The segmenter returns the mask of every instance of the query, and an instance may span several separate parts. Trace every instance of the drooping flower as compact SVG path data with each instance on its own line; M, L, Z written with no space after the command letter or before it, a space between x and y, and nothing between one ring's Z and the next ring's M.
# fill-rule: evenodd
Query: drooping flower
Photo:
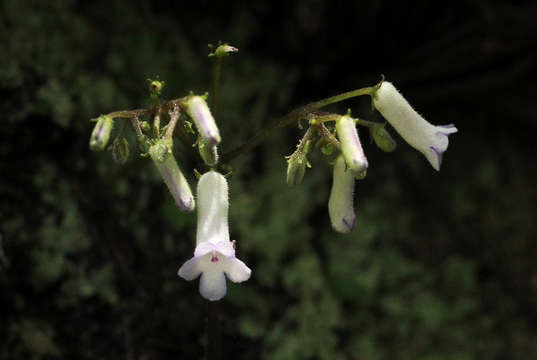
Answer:
M340 117L336 122L336 130L338 138L341 143L342 152L347 166L355 177L362 180L366 175L368 163L363 151L354 120L350 116L346 115Z
M356 219L353 206L354 186L355 179L351 171L347 167L346 162L343 156L339 155L334 165L333 174L333 182L330 194L328 205L332 228L339 233L347 233L351 232L355 225Z
M242 282L248 280L252 271L241 261L235 257L235 250L229 236L228 219L228 188L226 179L220 174L214 171L209 171L200 178L198 185L198 215L196 240L197 244L193 257L184 263L178 271L178 275L188 281L193 280L201 275L199 289L202 296L211 301L219 300L226 295L226 277L233 282Z
M192 211L195 207L195 202L189 185L177 163L170 149L164 140L161 140L150 147L148 152L151 157L161 176L167 186L177 205L182 211Z
M439 171L440 169L443 154L447 149L449 143L448 136L449 135L458 131L454 124L436 126L432 125L416 112L406 100L390 82L384 81L373 97L373 102L375 107L403 138L409 144L424 155L435 170Z
M191 96L186 103L186 108L188 113L194 122L202 139L210 146L217 145L221 140L219 130L207 104L205 100L200 96Z

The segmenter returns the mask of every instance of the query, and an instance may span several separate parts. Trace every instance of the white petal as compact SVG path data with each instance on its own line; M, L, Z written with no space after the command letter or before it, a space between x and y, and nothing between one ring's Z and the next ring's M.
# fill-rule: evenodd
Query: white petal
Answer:
M332 227L336 232L343 233L347 233L351 232L355 225L356 219L353 206L354 190L354 185L355 181L350 169L346 169L346 164L343 156L341 154L336 160L333 171L333 181L328 204L330 220L331 220Z
M235 255L235 250L232 243L230 241L224 240L225 241L220 241L214 245L215 250L223 255L227 257L234 257Z
M214 244L220 241L225 240L229 241L228 214L229 203L228 200L228 189L227 180L220 174L214 171L209 171L200 178L197 189L198 217L196 239L197 245L208 240Z
M221 271L206 271L201 275L199 289L202 296L210 301L214 301L222 299L226 293L226 282L224 273Z
M242 261L234 257L229 259L228 257L225 272L227 276L232 282L239 283L245 281L249 279L251 274L251 269L246 266Z
M196 257L200 257L214 250L216 250L216 248L214 244L208 241L206 241L198 244L195 249L194 256Z
M188 281L190 281L196 278L201 274L202 270L200 266L200 263L201 257L193 257L185 262L180 268L178 271L178 275L184 279Z

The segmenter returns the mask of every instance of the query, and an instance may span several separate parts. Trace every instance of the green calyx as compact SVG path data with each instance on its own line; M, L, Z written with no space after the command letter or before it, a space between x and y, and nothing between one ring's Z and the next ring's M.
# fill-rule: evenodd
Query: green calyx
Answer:
M396 142L388 132L385 127L385 124L377 124L369 127L370 134L374 141L377 146L383 151L387 152L391 152L395 150L397 146Z
M130 151L129 148L129 144L126 138L121 136L122 137L117 137L114 141L112 145L112 155L114 160L117 164L122 165L126 163L128 159Z

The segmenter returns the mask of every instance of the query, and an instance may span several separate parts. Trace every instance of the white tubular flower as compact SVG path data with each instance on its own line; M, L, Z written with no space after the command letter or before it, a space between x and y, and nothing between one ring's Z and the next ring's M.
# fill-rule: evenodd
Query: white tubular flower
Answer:
M343 233L347 233L351 232L355 225L356 219L353 206L354 186L354 177L350 170L347 169L346 161L342 155L339 155L334 165L333 174L333 183L328 204L329 211L332 227L336 232Z
M439 171L441 165L443 153L447 150L448 144L448 135L459 131L453 124L437 126L432 125L416 112L406 100L390 82L384 81L373 97L373 102L375 107L403 138L409 144L424 155L435 170Z
M350 116L346 115L339 118L336 122L336 127L337 135L341 143L343 155L348 167L355 177L359 179L363 179L367 173L368 162L364 154L354 120Z
M221 139L218 128L207 104L201 96L192 96L187 102L187 111L194 122L199 133L205 142L210 146L220 143Z
M195 209L195 202L189 185L174 157L167 146L161 142L149 147L149 153L162 178L167 186L178 207L183 211L189 212ZM162 148L166 154L162 154Z
M200 178L198 185L198 217L196 241L197 245L194 253L194 257L185 262L178 271L178 275L188 281L193 280L201 275L199 289L202 296L211 301L221 300L226 295L226 277L233 282L242 282L248 280L252 271L241 261L235 257L235 249L229 237L228 220L228 188L226 179L220 174L210 170Z

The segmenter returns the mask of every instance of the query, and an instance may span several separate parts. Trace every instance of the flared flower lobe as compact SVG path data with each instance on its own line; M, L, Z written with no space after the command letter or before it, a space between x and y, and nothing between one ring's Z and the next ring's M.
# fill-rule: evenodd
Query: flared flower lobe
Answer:
M435 170L439 171L440 169L443 154L447 149L449 143L448 136L459 131L453 124L437 126L432 125L416 112L406 100L390 82L384 81L372 99L375 107L403 138L409 144L424 155Z

